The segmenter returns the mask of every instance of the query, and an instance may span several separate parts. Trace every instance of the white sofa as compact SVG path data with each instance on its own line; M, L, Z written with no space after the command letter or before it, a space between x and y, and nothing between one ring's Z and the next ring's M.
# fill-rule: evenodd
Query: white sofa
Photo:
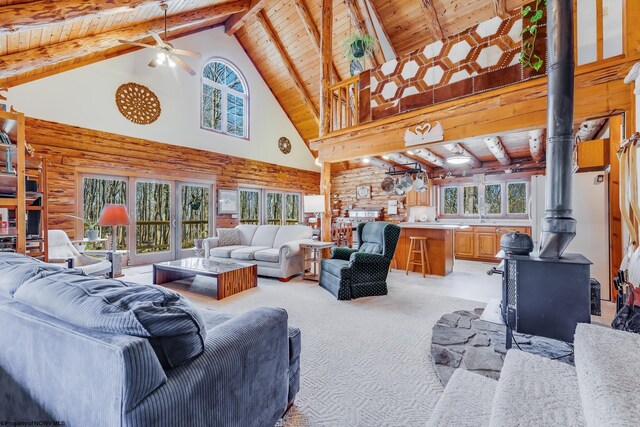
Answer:
M589 324L578 324L575 335L575 367L561 362L515 350L508 350L499 382L468 371L462 368L456 369L435 408L427 425L435 427L496 426L585 426L593 427L612 426L637 426L640 418L640 360L640 335Z
M230 261L257 263L259 275L288 279L302 272L304 267L304 261L300 244L306 242L312 242L312 227L300 225L289 226L267 225L240 225L235 227L240 233L240 245L219 246L219 237L206 238L203 244L206 256L213 260L220 261Z

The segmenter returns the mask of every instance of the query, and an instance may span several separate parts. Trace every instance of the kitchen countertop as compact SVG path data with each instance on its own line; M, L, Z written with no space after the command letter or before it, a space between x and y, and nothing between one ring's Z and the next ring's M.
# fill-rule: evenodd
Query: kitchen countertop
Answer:
M463 224L449 224L437 222L404 222L397 224L402 228L414 228L437 229L464 229L469 228L469 225Z

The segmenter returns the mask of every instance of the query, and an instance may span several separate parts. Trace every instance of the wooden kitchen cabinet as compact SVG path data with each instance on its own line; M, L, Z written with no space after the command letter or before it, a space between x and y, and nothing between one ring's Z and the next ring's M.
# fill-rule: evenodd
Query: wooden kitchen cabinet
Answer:
M500 240L505 233L518 231L519 232L529 234L531 233L531 227L495 226L483 226L475 226L462 230L456 230L455 235L455 254L456 258L471 260L495 262L499 260L495 256L500 250Z
M411 190L407 193L406 198L406 207L421 206L430 206L430 199L431 187L429 187L427 191L423 192L418 192Z
M474 248L474 235L473 231L455 231L455 256L463 258L473 258L475 253Z
M494 258L497 252L496 247L497 235L495 227L474 227L475 258Z

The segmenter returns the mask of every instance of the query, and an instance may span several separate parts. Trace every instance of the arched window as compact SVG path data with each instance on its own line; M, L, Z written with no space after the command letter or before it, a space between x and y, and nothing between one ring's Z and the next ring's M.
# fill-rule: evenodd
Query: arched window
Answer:
M227 60L220 58L212 58L204 64L202 75L202 100L201 125L203 129L219 132L243 138L248 138L248 123L249 119L248 110L248 87L244 78L237 68Z

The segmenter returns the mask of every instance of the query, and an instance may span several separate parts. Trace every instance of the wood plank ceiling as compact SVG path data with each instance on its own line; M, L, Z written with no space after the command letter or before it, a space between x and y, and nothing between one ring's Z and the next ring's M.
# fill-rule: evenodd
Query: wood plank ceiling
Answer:
M170 39L226 23L226 33L235 35L305 141L318 137L318 120L320 81L319 31L321 18L321 0L112 0L108 2L92 0L0 0L0 87L14 85L136 50L116 42L118 38L145 40L149 29L159 30L163 13L158 6L165 1L168 5ZM372 20L378 19L382 28L380 37L388 39L392 52L401 55L423 47L442 36L446 37L522 4L525 0L334 0L333 47L333 71L339 81L349 76L349 63L346 57L344 40L361 26L372 28ZM374 65L390 59L379 53L373 61Z

